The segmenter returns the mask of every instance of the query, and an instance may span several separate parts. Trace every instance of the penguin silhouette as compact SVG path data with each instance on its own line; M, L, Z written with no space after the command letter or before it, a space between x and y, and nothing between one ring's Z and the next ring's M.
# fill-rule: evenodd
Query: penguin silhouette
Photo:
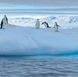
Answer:
M6 15L4 15L4 17L1 22L1 28L2 30L4 26L8 24L8 19Z
M36 29L39 29L40 27L40 22L38 18L36 21L35 27L36 25Z
M55 31L56 32L58 32L58 28L59 26L56 21L54 25Z
M44 24L46 28L51 28L47 22L43 22L42 24Z

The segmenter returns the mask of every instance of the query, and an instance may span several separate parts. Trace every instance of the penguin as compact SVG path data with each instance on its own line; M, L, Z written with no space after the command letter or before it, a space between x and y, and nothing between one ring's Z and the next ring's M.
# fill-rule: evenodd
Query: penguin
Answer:
M4 17L1 22L1 29L4 29L2 28L8 24L8 19L6 15L4 15Z
M59 26L56 21L54 25L55 31L56 32L58 32L58 28Z
M44 24L46 28L52 28L48 26L50 25L46 22L41 23Z
M35 27L36 25L36 29L39 29L40 27L40 22L38 18L36 21Z
M4 25L7 25L8 23L8 19L6 15L4 15L3 22Z

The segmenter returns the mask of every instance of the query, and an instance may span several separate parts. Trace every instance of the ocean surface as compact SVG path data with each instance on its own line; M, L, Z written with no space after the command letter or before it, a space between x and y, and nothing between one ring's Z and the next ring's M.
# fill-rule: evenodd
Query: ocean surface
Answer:
M0 77L78 77L78 55L66 56L53 56L49 55L51 56L47 55L49 56L1 56L0 59Z

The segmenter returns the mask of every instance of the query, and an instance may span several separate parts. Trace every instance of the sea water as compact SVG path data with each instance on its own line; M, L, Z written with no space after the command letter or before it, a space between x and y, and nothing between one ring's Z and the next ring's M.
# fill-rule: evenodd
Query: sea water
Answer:
M44 56L46 55L40 56L37 55L33 56L1 56L0 59L0 77L78 77L78 55L66 56L53 56L49 55L51 56L48 55Z

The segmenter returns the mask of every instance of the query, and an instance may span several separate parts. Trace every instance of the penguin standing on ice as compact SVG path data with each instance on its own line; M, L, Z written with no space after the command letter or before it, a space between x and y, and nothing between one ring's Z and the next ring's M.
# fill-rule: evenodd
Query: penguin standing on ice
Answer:
M4 18L4 24L7 25L8 23L8 19L6 15L5 14L3 20Z
M36 25L36 29L39 29L40 27L40 22L38 18L36 21L35 27Z
M56 21L54 25L55 32L58 32L58 28L59 26Z
M1 22L1 29L6 25L8 24L8 19L6 15L4 15L4 17Z
M48 26L50 25L46 22L41 23L44 24L46 28L52 28Z

